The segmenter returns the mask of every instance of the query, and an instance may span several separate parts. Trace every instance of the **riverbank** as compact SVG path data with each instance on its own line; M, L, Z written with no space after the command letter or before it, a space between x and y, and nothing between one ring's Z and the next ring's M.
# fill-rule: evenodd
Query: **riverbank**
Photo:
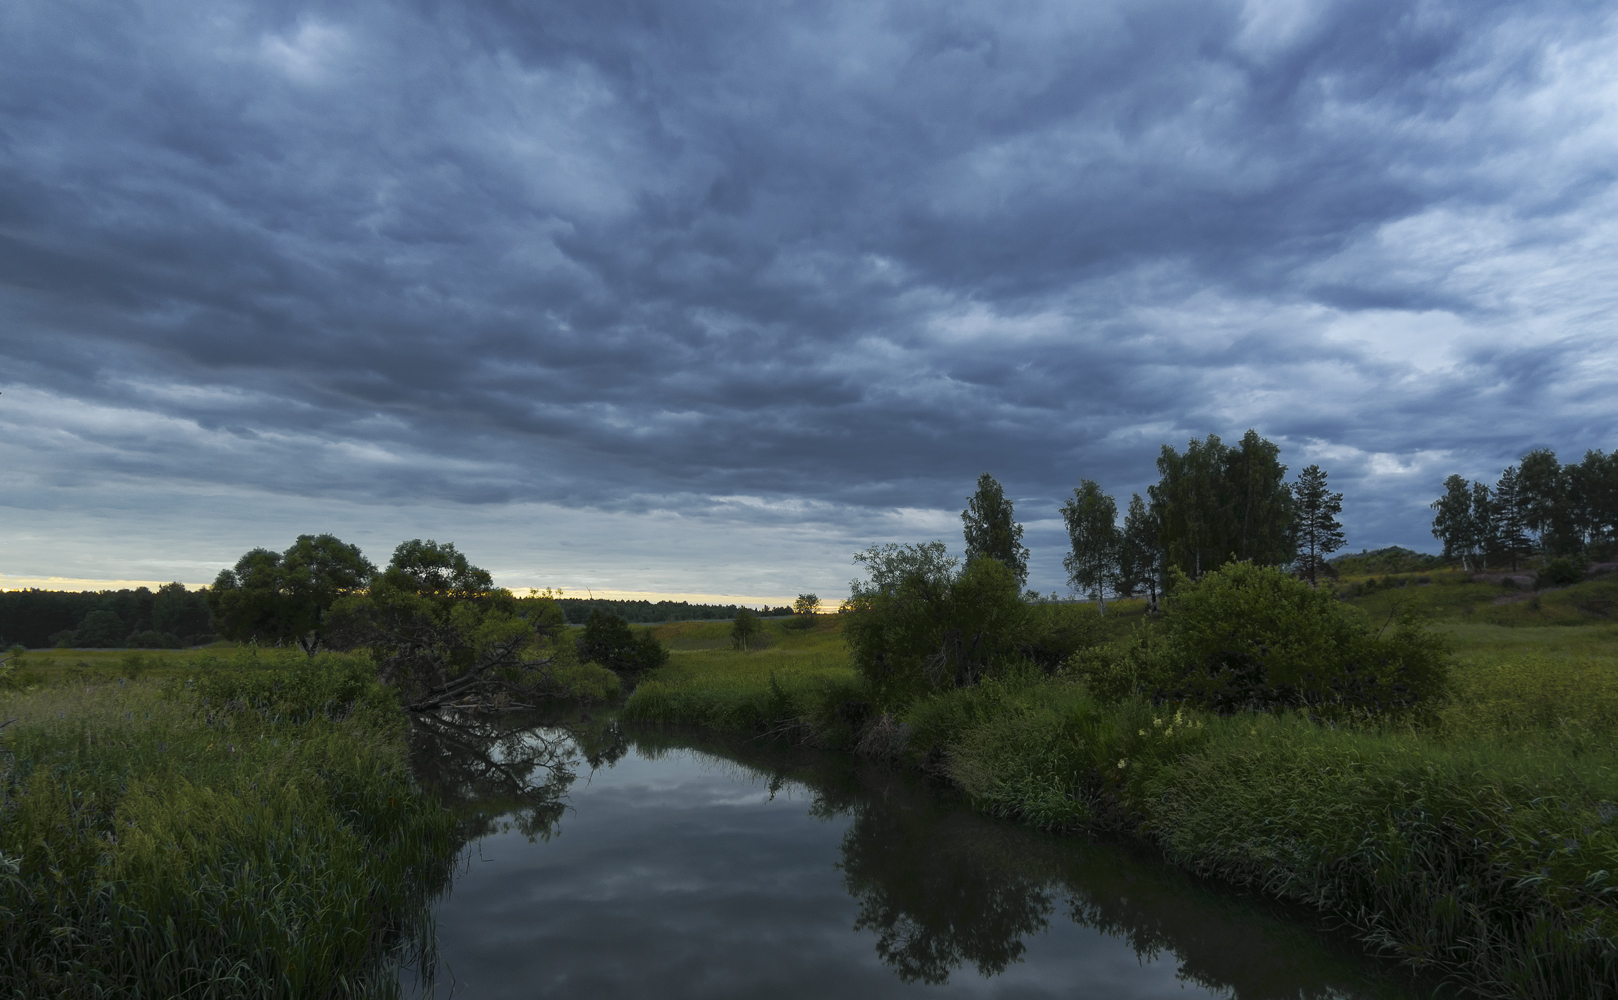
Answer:
M624 708L625 719L787 735L825 746L889 756L952 781L981 809L1054 830L1122 832L1151 841L1179 866L1313 907L1372 947L1487 997L1603 997L1618 993L1618 750L1618 629L1515 629L1485 625L1446 625L1458 651L1449 700L1425 726L1333 728L1295 717L1248 714L1227 717L1159 709L1139 699L1103 703L1070 674L1009 676L919 700L890 715L871 716L856 674L832 655L837 623L833 618L800 635L772 626L770 648L748 654L712 647L675 652L669 666L643 680Z
M0 720L17 720L0 733L0 854L0 978L16 996L79 997L121 995L219 997L386 996L397 992L397 964L432 946L427 903L448 881L458 846L454 817L415 787L407 761L405 715L363 657L280 655L237 653L228 659L157 653L23 665L30 683L0 692Z

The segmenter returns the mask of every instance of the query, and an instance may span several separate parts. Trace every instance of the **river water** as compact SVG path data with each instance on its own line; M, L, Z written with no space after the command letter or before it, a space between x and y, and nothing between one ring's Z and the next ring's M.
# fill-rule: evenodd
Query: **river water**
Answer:
M417 729L414 748L418 774L464 816L468 840L463 869L436 908L437 962L432 983L409 982L413 996L481 998L966 997L1243 998L1402 998L1418 995L1399 971L1317 931L1308 918L1178 873L1140 851L1041 834L972 814L952 795L910 774L850 757L574 720L568 725L441 719Z

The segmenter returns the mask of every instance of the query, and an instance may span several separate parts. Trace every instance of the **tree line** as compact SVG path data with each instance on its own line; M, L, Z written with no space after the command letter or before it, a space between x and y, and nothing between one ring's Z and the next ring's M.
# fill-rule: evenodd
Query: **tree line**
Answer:
M1250 429L1235 447L1226 445L1215 435L1190 443L1183 453L1165 444L1156 462L1160 480L1148 488L1146 498L1133 494L1120 520L1118 503L1093 480L1084 478L1059 508L1071 545L1063 561L1072 590L1096 600L1104 614L1107 594L1130 597L1145 593L1153 606L1175 570L1194 580L1234 559L1263 566L1291 566L1313 584L1329 567L1325 559L1346 541L1337 517L1342 511L1342 494L1330 491L1327 473L1317 465L1307 466L1293 483L1285 481L1287 467L1279 461L1280 448ZM999 483L986 472L962 515L968 564L980 556L990 556L1010 570L1021 588L1026 583L1028 550L1021 543L1023 531Z
M1550 559L1579 560L1610 558L1618 548L1618 453L1608 455L1600 450L1587 451L1579 464L1562 464L1550 449L1536 449L1505 469L1493 485L1451 474L1443 484L1443 494L1430 505L1435 512L1431 533L1444 544L1444 558L1460 561L1464 568L1481 570L1492 564L1517 569L1520 561L1536 554Z
M568 624L585 624L595 611L613 615L633 624L650 624L678 621L703 620L732 620L744 611L761 617L772 617L793 614L793 608L764 606L757 610L734 604L724 605L699 604L683 601L613 600L603 599L555 597L556 604L562 608Z
M154 591L146 587L98 592L74 592L33 589L0 592L0 649L14 644L30 648L53 647L103 648L178 648L212 642L216 638L212 617L203 594L174 581Z

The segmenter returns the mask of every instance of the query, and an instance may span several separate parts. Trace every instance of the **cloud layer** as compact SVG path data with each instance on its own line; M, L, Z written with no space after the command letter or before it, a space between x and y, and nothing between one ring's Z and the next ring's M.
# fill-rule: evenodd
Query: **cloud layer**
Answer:
M1614 448L1617 289L1618 21L1606 4L1204 2L746 5L534 4L48 4L23 0L0 11L0 454L6 466L4 574L155 578L179 564L199 583L250 545L284 546L299 531L348 530L377 558L400 536L455 537L508 582L771 596L840 588L851 550L884 538L960 537L956 517L979 471L996 473L1030 525L1035 586L1062 585L1056 503L1083 476L1123 496L1146 486L1160 445L1257 427L1295 468L1318 460L1345 494L1351 546L1429 546L1427 504L1448 472L1491 477L1528 447Z

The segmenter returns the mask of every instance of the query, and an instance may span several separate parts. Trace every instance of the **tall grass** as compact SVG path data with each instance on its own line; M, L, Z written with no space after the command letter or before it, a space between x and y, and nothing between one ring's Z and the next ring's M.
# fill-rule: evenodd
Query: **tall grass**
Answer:
M912 702L893 718L866 719L854 734L828 732L840 719L832 703L858 705L862 686L833 659L799 659L814 668L788 674L789 657L699 651L683 654L630 699L632 717L755 732L821 733L821 742L893 752L912 766L949 778L982 810L1053 830L1129 832L1152 840L1179 866L1315 907L1369 945L1484 996L1549 998L1618 996L1618 704L1618 628L1514 628L1458 622L1444 627L1457 650L1448 699L1419 730L1412 725L1334 727L1297 716L1245 713L1223 717L1131 699L1102 700L1070 677L1016 672Z
M13 996L285 997L386 995L398 991L393 963L402 948L430 948L425 901L445 884L455 853L453 819L415 789L406 763L403 716L365 661L349 657L265 658L194 666L193 678L65 683L0 698L0 713L20 720L6 731L4 797L0 812L0 980Z

